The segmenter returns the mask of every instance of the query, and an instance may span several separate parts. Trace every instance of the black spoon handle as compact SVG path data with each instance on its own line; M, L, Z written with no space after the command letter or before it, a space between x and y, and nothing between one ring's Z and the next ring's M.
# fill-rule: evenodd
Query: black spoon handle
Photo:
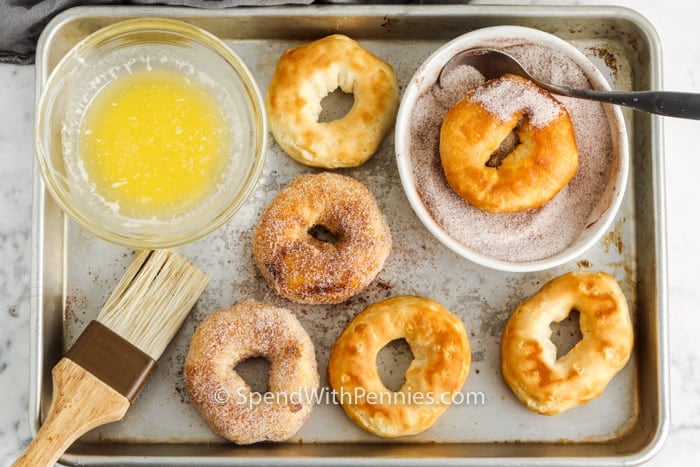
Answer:
M542 83L541 86L553 93L573 97L577 97L624 106L664 116L700 120L700 93L694 93L662 91L616 92L576 89Z

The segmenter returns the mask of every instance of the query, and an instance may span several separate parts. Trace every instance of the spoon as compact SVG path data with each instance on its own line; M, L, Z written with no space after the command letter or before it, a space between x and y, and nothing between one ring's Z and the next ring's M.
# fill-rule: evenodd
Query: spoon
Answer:
M475 68L488 80L497 78L507 74L513 74L528 79L549 92L559 95L592 100L629 107L643 111L666 116L700 120L700 93L657 91L624 92L614 91L600 91L585 89L576 89L544 82L532 76L514 57L503 51L485 48L478 48L464 51L452 57L442 69L439 76L439 85L444 88L445 77L454 69L462 65L468 65Z

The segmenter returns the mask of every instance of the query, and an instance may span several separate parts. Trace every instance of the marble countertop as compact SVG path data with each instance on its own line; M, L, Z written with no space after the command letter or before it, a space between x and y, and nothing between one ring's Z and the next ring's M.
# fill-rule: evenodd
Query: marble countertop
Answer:
M32 130L34 118L34 66L0 65L0 247L0 404L0 465L9 464L29 441L30 431L28 419L30 288L32 185ZM700 260L700 243L693 240L700 227L700 216L696 217L692 203L700 196L700 159L694 135L700 131L700 122L675 119L664 119L667 189L667 213L669 257L672 422L669 437L661 452L647 464L653 466L678 465L696 465L700 454L700 347L696 347L696 333L700 326L700 314L696 309L700 296L697 280L697 265ZM555 3L586 4L620 4L636 9L654 24L661 38L663 50L664 88L671 90L700 91L700 30L696 19L700 17L700 3L690 0L657 1L653 0L622 1L572 1ZM507 2L489 1L480 3L545 4L541 1L523 1Z

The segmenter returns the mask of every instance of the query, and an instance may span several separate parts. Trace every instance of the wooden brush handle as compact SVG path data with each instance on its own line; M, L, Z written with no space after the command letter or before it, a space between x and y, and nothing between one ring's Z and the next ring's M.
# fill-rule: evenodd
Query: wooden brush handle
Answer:
M79 365L64 357L52 370L53 390L53 397L47 418L34 439L22 455L12 466L19 467L29 467L52 466L72 443L87 431L104 424L122 419L130 405L129 400Z

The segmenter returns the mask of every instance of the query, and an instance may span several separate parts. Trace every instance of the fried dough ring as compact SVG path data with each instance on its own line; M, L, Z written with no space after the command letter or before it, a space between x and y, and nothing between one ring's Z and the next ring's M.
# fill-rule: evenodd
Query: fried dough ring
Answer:
M313 343L302 326L290 311L253 301L243 301L230 308L213 313L198 326L192 338L184 367L184 378L190 398L205 420L216 433L238 444L249 444L262 441L283 441L295 434L309 416L313 407L311 395L319 388L319 377ZM234 369L240 362L253 357L265 357L270 363L268 391L277 395L273 400L255 401L251 396L251 389Z
M546 415L554 415L587 402L599 396L613 377L624 367L630 356L633 345L633 330L626 300L616 280L606 273L571 272L549 282L535 295L521 304L507 322L501 341L502 373L507 384L518 398L531 410ZM550 323L564 320L573 308L580 312L579 326L583 337L567 354L557 359L555 346L550 339L551 334Z
M388 438L417 434L429 428L449 406L455 393L459 392L467 378L471 362L470 345L462 321L435 301L417 296L399 296L373 304L355 317L345 329L332 348L328 369L329 382L348 416L362 428L378 436ZM405 383L396 393L387 389L380 379L376 364L377 354L388 342L403 338L408 342L414 357L405 374Z
M566 109L548 93L528 80L514 75L505 75L473 90L447 112L441 127L439 152L444 173L449 185L460 197L481 210L496 213L512 213L541 207L555 196L573 178L578 166L578 151L571 121ZM520 142L501 162L498 167L487 166L491 156L514 130ZM538 104L550 110L558 108L558 115L538 115ZM505 118L488 109L499 106L512 112Z
M395 73L390 65L364 49L355 41L344 35L335 34L286 51L280 58L266 94L266 106L271 132L277 142L289 156L303 164L327 169L358 166L370 158L394 123L398 106L398 87ZM328 122L318 122L322 110L321 99L338 88L354 96L354 103L349 112L342 118Z
M381 270L391 248L391 234L387 223L371 191L359 181L347 176L326 172L298 177L280 192L264 211L255 229L253 239L253 252L256 263L268 285L279 295L298 303L314 304L343 302L366 287ZM323 226L338 238L332 243L317 240L310 232L315 226Z

